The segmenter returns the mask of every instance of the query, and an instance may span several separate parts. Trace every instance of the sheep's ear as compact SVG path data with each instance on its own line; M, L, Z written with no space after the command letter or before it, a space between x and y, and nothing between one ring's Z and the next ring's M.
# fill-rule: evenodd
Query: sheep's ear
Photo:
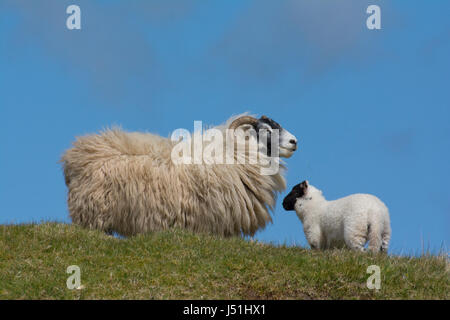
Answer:
M305 190L306 189L308 188L308 183L306 180L302 182L300 186L301 188Z

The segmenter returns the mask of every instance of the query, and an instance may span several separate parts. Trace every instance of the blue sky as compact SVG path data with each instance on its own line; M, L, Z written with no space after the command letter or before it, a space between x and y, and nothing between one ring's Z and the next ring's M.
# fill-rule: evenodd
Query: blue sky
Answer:
M112 124L121 124L125 129L148 131L167 136L176 128L193 129L193 120L200 120L207 124L220 124L232 115L248 111L273 118L298 137L301 149L287 161L288 190L280 196L273 217L274 223L256 234L257 239L281 243L306 245L301 224L293 212L284 212L280 202L291 187L305 179L322 190L327 198L334 199L353 193L372 193L381 198L390 208L392 229L391 252L408 254L421 252L422 244L436 252L443 243L449 244L450 206L450 86L450 3L446 1L366 1L362 0L318 1L301 0L271 1L126 1L0 0L0 223L15 223L46 220L69 221L66 203L66 189L58 160L76 136L97 131ZM82 14L82 30L66 29L66 7L74 3L80 6ZM366 29L366 9L371 3L381 6L382 30Z

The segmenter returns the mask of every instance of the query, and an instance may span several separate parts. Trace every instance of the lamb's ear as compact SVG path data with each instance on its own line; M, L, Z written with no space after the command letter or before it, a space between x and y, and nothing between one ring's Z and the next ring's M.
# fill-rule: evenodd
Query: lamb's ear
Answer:
M303 181L300 185L301 189L306 190L308 187L308 183L306 179L305 181Z

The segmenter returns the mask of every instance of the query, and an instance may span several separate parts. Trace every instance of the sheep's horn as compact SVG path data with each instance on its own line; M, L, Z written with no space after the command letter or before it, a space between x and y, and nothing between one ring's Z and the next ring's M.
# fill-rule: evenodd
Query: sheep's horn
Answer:
M235 129L242 125L247 124L254 125L252 126L256 125L257 121L259 121L255 118L250 116L243 116L237 119L236 119L230 124L229 129Z

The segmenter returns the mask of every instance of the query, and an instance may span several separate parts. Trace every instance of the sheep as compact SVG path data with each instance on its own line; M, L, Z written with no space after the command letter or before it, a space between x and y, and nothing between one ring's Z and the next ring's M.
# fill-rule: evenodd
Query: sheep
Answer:
M274 209L277 194L287 188L284 176L285 166L282 160L278 159L280 168L278 172L268 175L261 174L260 170L268 164L248 163L224 164L220 163L204 164L194 164L174 163L172 149L181 143L187 143L191 140L178 142L151 133L127 132L119 128L112 128L101 132L77 138L72 147L65 152L61 159L68 193L67 201L70 217L73 223L91 229L98 229L110 234L115 233L125 236L174 228L181 228L196 232L213 234L226 237L238 235L253 235L272 221L269 211ZM267 151L274 147L280 157L289 158L297 149L297 139L273 120L264 116L258 119L248 115L240 115L229 119L225 124L212 128L226 136L230 130L243 139L235 139L237 147L256 141L260 145L261 132L265 131L269 136L278 133L278 140L271 139L266 148L257 149L257 155L262 159L268 159ZM202 134L205 146L217 143L213 141L206 142L207 131ZM250 153L250 148L243 157L248 160ZM242 157L234 150L234 158ZM255 134L248 135L249 130Z
M365 244L369 241L369 250L373 252L387 251L391 234L389 211L383 202L373 195L365 194L355 194L333 201L327 201L320 190L311 185L306 180L293 187L291 191L283 200L283 206L285 210L290 211L295 210L298 217L302 222L306 238L312 249L324 249L340 247L347 247L356 250L364 251Z

